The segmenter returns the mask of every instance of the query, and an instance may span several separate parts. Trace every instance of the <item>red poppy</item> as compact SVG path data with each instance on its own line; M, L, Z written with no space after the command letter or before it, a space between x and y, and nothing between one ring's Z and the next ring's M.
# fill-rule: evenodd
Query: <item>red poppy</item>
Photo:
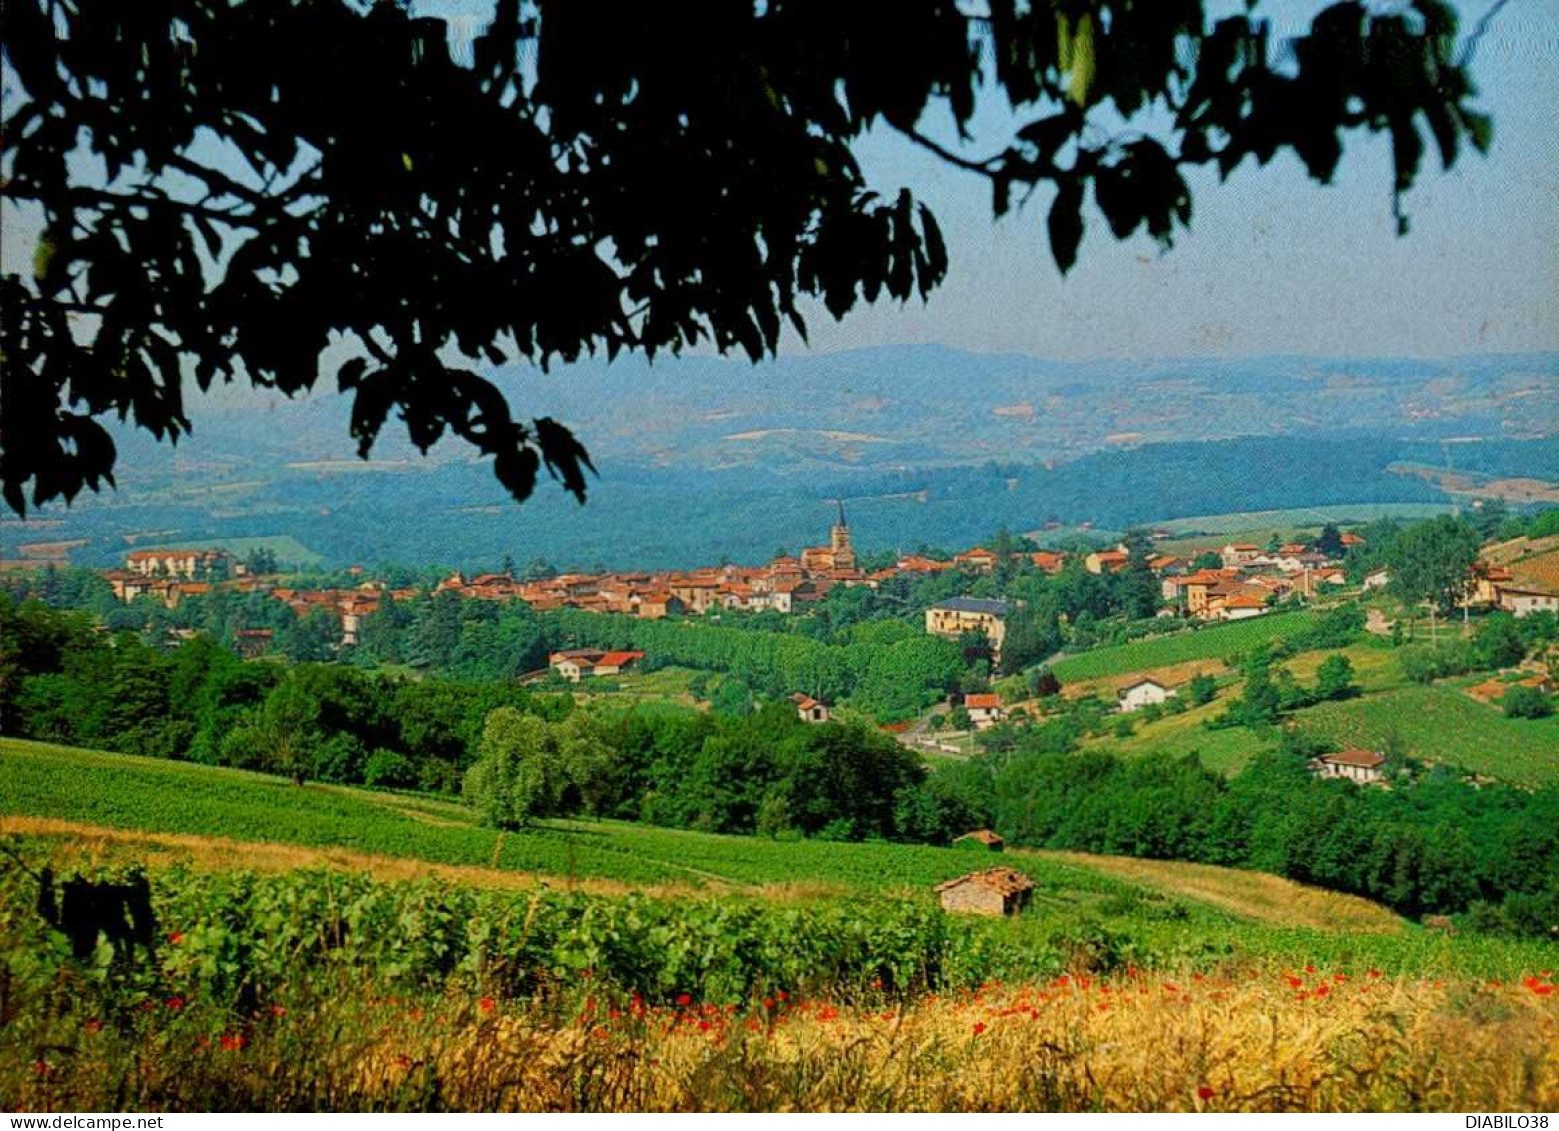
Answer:
M491 996L483 996L478 1003L479 1009L484 1012L490 1012L495 1008L496 1002Z
M1313 965L1306 965L1304 969L1307 974L1314 974L1317 972L1317 968Z
M1321 984L1316 988L1315 993L1317 997L1328 996L1330 989L1329 985Z
M52 1065L43 1059L39 1059L34 1061L32 1066L35 1073L41 1076L46 1077L52 1074L54 1070Z
M1548 996L1552 994L1555 988L1553 984L1542 984L1532 987L1533 992L1541 996Z
M241 1034L226 1034L221 1036L220 1041L221 1046L224 1050L233 1051L241 1050L246 1044L245 1037Z
M702 1031L709 1031L711 1028L711 1023L707 1020L700 1020L698 1023L698 1028Z
M169 944L176 946L182 942L185 937L183 931L174 931L169 934L168 939Z
M1198 1088L1196 1093L1199 1099L1206 1100L1213 1098L1216 1094L1215 1090L1210 1087L1203 1085Z
M881 990L883 987L883 983L880 977L872 980L871 987L875 990Z
M166 999L165 1006L172 1011L180 1011L185 1005L185 999L178 995L174 995Z
M270 1012L272 1016L279 1017L284 1016L287 1011L284 1006L277 1004L273 1004L270 1008Z
M580 971L580 975L581 979L588 980L593 977L593 968L586 968Z
M766 1009L773 1009L776 1003L774 998L770 997L766 997L763 1001L763 1007Z
M1382 975L1381 971L1377 969L1372 968L1367 972L1367 976L1372 979L1377 979L1383 976Z
M684 992L678 995L675 1000L677 1005L684 1007L691 1004L692 998L689 993Z
M790 999L787 991L782 989L777 991L775 996L781 1001L787 1001Z
M986 1025L982 1022L976 1022L973 1027L973 1033L977 1036L986 1031Z
M397 1066L403 1069L408 1069L411 1065L411 1059L406 1054L401 1054L396 1057L396 1062Z
M96 1033L101 1031L103 1027L103 1022L99 1019L90 1019L84 1023L84 1028L87 1032Z
M1303 980L1297 976L1289 975L1287 977L1287 981L1290 988L1299 989L1303 984Z

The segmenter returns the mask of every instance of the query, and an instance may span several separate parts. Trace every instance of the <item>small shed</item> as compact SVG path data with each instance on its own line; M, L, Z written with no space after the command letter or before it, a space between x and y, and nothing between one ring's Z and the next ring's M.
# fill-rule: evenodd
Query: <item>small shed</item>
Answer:
M952 842L955 847L1001 852L1004 848L1004 840L1000 835L989 829L979 829L957 837Z
M948 911L998 916L1015 914L1028 904L1034 883L1025 875L1009 867L997 867L982 871L970 873L938 885L934 889L939 896L942 908Z
M830 710L825 704L804 693L798 692L791 695L791 699L796 706L798 716L802 721L810 723L819 723L828 721L830 717Z

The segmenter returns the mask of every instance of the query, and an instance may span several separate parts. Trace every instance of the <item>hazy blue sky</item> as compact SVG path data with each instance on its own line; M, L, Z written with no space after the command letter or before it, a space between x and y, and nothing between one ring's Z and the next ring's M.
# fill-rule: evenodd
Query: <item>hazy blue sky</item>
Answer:
M983 179L948 169L915 147L884 134L860 147L862 162L884 185L911 184L931 203L949 238L952 262L948 280L926 305L880 306L837 325L825 317L813 320L813 348L908 342L939 342L975 350L1012 350L1048 357L1077 359L1116 355L1375 354L1421 356L1559 348L1559 0L1511 0L1480 44L1473 68L1482 104L1496 119L1496 139L1488 157L1466 152L1450 174L1442 174L1430 146L1418 184L1406 199L1413 231L1399 240L1390 211L1390 146L1386 137L1361 137L1348 147L1333 186L1316 185L1291 156L1262 169L1248 163L1225 185L1209 174L1191 183L1196 198L1192 229L1166 256L1145 236L1120 245L1095 213L1076 267L1063 281L1049 257L1043 231L1049 196L1037 193L1028 210L993 223ZM1320 4L1295 1L1266 6L1305 23ZM981 157L999 147L1001 134L997 130L968 149ZM1486 0L1458 4L1467 27L1485 11Z

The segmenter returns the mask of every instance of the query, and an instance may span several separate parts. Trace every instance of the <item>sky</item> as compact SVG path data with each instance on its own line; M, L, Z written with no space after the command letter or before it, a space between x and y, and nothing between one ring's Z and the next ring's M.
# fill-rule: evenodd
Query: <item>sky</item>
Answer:
M1399 239L1390 209L1391 159L1388 137L1353 136L1331 187L1311 182L1291 154L1262 169L1248 162L1224 185L1211 173L1190 180L1196 206L1191 228L1166 255L1146 235L1118 244L1093 211L1076 268L1063 279L1051 261L1043 230L1050 197L1037 193L1027 209L993 222L985 180L941 165L935 157L885 132L867 139L858 152L870 179L884 186L910 185L931 204L948 239L951 262L947 280L927 304L881 305L834 325L826 316L812 319L811 346L825 350L893 343L935 342L978 351L1010 351L1069 361L1118 356L1244 356L1278 354L1427 357L1559 349L1559 0L1513 0L1498 13L1477 51L1472 68L1481 106L1495 118L1495 141L1487 157L1468 150L1447 174L1429 146L1417 185L1405 198L1412 233ZM1291 27L1302 28L1321 4L1294 2L1263 5ZM967 147L969 156L985 156L1001 147L1003 121L994 113L984 116L990 132ZM1458 3L1466 29L1486 10L1487 0Z
M1165 254L1145 234L1119 244L1092 210L1078 264L1064 279L1053 264L1044 234L1047 193L995 222L985 179L950 167L886 129L862 139L857 154L871 184L889 196L906 184L932 206L950 246L949 276L929 301L859 307L838 324L819 305L809 312L810 348L791 335L781 350L825 352L879 345L935 343L981 352L1018 352L1062 361L1122 357L1233 357L1277 354L1422 357L1559 349L1559 59L1559 0L1507 0L1480 45L1473 67L1481 107L1495 119L1495 141L1488 157L1467 150L1451 173L1442 173L1431 145L1417 184L1405 199L1412 234L1398 238L1390 206L1390 148L1387 136L1353 135L1332 186L1311 183L1291 155L1261 169L1248 162L1224 185L1210 171L1190 177L1196 206L1191 229ZM1002 147L1015 123L994 98L983 107L966 154L984 157ZM469 36L491 9L491 0L417 0L417 10L450 17L456 37ZM1278 33L1302 31L1323 4L1313 0L1263 0ZM32 253L13 214L2 255L7 270L27 270ZM1465 29L1496 0L1458 0ZM951 142L950 124L931 114L923 127Z

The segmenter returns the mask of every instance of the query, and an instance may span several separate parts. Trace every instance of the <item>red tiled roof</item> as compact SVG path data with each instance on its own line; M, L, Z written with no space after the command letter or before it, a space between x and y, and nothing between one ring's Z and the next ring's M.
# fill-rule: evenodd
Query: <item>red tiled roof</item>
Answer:
M604 654L596 662L597 666L619 667L623 665L643 658L644 653L640 651L617 651Z
M1371 768L1377 767L1385 763L1386 759L1381 753L1356 748L1349 748L1338 752L1322 755L1320 760L1330 764Z
M969 709L998 709L1001 705L1000 695L992 693L984 693L964 696L964 706Z

